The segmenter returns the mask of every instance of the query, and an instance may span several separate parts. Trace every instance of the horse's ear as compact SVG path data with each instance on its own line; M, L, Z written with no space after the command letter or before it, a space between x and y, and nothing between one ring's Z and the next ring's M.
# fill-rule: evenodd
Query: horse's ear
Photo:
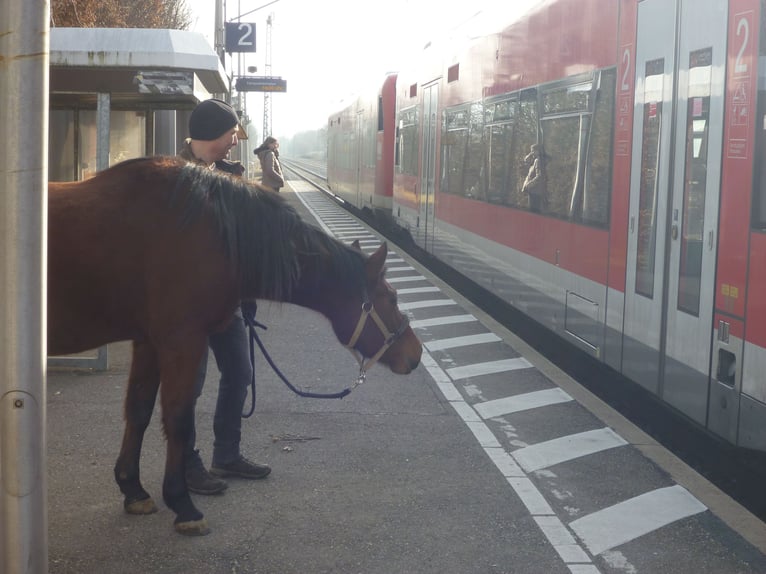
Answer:
M387 253L387 243L383 242L379 248L369 257L366 263L366 272L368 283L377 283L386 261Z
M356 249L361 251L361 248L360 243L358 239L356 239L352 242L351 246Z

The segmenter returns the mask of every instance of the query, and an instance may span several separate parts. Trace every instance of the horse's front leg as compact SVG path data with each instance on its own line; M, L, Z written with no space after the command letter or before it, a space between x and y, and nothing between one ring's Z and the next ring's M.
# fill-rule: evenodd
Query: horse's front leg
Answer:
M161 368L162 386L161 395L162 417L167 443L166 465L163 486L163 498L168 507L176 513L175 530L185 535L204 535L210 531L202 513L193 505L185 480L185 456L193 422L195 400L195 382L201 357L208 340L203 336L193 341L185 340L171 349L164 349L161 354Z
M148 514L158 511L155 503L141 485L139 463L144 433L150 421L155 403L157 391L160 381L159 366L155 350L148 342L133 342L133 355L124 409L125 427L121 450L114 468L115 478L124 497L124 509L131 514Z

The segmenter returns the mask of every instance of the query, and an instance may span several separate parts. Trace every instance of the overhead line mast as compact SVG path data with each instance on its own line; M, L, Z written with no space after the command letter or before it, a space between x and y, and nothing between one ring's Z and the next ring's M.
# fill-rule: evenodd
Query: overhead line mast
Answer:
M265 76L270 77L272 68L271 60L272 52L272 26L274 15L272 12L267 18L265 56ZM271 95L267 90L264 94L263 105L264 103L263 120L263 130L262 134L264 139L271 135L271 122L272 108Z

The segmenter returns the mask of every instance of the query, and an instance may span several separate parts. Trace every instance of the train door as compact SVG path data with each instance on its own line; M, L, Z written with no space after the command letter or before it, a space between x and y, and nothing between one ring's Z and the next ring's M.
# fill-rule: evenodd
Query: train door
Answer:
M364 206L362 202L362 188L364 184L363 169L364 171L364 150L366 143L365 139L364 110L359 110L356 115L355 124L355 136L356 144L353 148L354 160L353 167L355 174L353 178L354 183L355 207L360 208Z
M434 83L423 88L422 109L423 126L421 146L421 162L422 168L421 172L420 191L419 219L423 239L422 244L425 251L432 251L434 232L434 199L436 175L437 132L439 128L438 113L438 84Z
M639 3L636 50L636 90L630 203L623 371L701 424L705 424L709 382L720 179L721 150L723 135L723 98L727 21L727 9L717 0L644 0Z

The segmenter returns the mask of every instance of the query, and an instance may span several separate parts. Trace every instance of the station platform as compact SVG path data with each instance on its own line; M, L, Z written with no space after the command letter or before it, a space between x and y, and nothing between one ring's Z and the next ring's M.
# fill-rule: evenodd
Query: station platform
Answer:
M157 411L146 435L141 464L143 483L161 509L151 516L126 516L112 472L123 430L122 407L130 360L129 343L110 345L111 366L107 372L49 371L47 387L49 556L51 574L126 573L390 574L709 573L766 573L766 526L510 333L390 244L387 278L398 289L400 304L425 346L422 365L408 376L398 376L377 364L364 383L342 400L304 399L293 394L257 355L257 403L254 415L243 422L242 452L251 459L272 465L273 473L261 482L231 479L225 495L194 498L213 530L205 537L185 538L172 531L173 514L161 502L165 449ZM324 318L296 306L261 302L257 318L269 328L260 336L279 367L298 387L317 392L339 391L353 384L358 368L354 358L339 344ZM328 231L348 241L358 238L366 250L377 246L375 234L306 184L291 182L282 192L306 219L318 217ZM206 386L197 408L198 448L209 463L218 372L210 360Z

